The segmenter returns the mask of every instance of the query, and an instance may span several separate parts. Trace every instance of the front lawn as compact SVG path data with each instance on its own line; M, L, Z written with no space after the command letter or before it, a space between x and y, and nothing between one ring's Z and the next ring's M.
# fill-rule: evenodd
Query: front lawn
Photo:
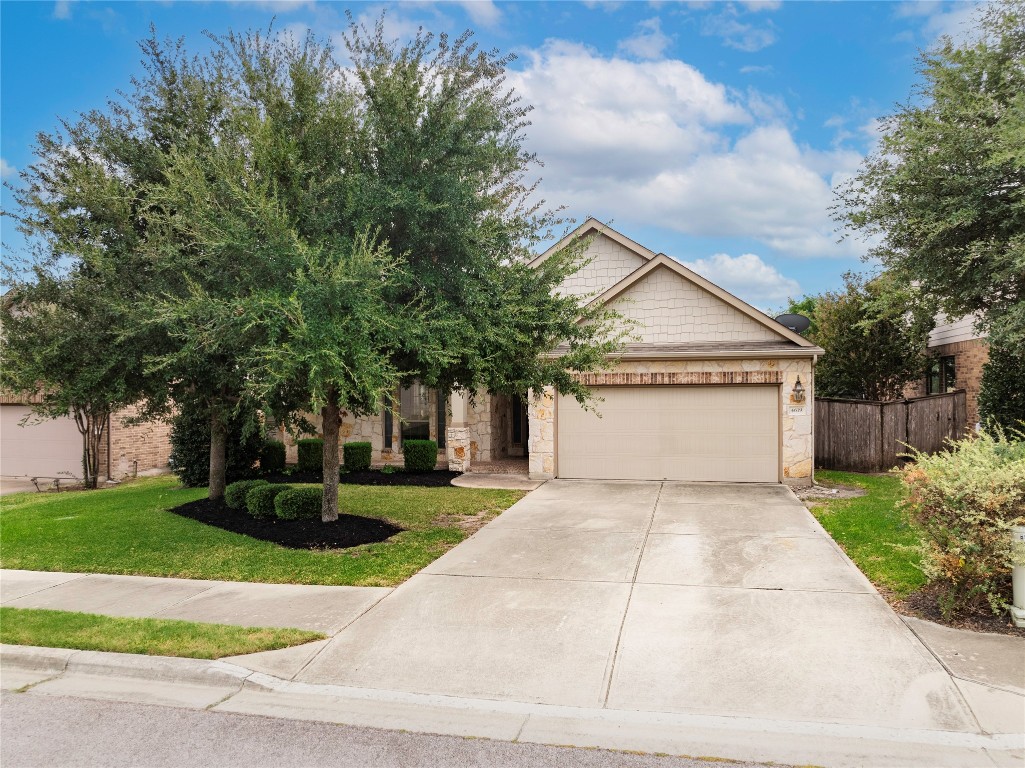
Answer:
M810 511L855 563L875 585L887 591L896 599L902 599L924 586L927 580L920 568L921 559L919 550L922 540L920 533L896 505L902 494L900 479L891 475L870 475L820 470L815 472L817 482L829 486L836 484L864 488L867 494L858 498L815 500Z
M31 493L0 497L0 567L30 570L126 574L253 582L370 586L393 586L405 580L467 537L466 528L490 519L522 497L522 492L490 489L352 486L340 488L340 503L343 513L386 520L405 530L385 541L341 550L314 551L290 549L204 524L166 511L173 507L205 497L206 489L183 489L172 475L136 481L113 489L59 493Z
M289 628L253 628L162 619L113 617L78 612L0 607L0 642L7 644L207 659L212 659L279 649L324 639L321 633Z

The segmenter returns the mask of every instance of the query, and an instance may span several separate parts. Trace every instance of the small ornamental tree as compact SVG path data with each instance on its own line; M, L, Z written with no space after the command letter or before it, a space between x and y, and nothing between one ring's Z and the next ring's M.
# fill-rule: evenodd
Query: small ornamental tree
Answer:
M15 280L2 303L3 366L0 370L0 385L6 390L40 397L41 401L32 405L33 413L41 420L72 416L83 439L82 477L86 488L96 488L100 471L99 458L103 436L114 413L139 401L144 387L141 372L142 351L132 340L126 315L108 283L76 266L63 274L55 264L38 264L31 280Z

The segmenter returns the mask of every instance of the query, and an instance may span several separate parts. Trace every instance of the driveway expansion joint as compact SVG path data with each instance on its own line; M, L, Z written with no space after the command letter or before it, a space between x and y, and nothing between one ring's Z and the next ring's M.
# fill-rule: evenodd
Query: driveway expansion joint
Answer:
M637 559L635 563L630 581L630 588L619 626L608 672L608 678L602 701L602 707L607 708L615 673L615 667L618 657L624 629L641 564L652 529L665 482L661 482L658 490L638 552Z

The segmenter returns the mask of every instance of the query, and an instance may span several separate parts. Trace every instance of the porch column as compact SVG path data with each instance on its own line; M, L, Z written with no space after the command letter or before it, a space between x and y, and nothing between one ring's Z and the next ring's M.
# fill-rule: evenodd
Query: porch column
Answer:
M451 394L449 403L451 412L451 420L446 430L446 452L449 470L464 473L470 471L470 438L467 423L467 396L462 390L456 390Z

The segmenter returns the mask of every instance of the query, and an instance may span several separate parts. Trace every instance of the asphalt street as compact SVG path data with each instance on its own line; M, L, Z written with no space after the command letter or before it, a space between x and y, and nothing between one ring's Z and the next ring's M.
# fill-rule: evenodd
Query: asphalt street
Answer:
M235 765L250 768L420 768L545 768L721 768L723 762L691 759L420 734L321 723L34 694L4 693L0 699L0 763L6 768L164 768L227 768ZM753 764L730 763L737 768Z

